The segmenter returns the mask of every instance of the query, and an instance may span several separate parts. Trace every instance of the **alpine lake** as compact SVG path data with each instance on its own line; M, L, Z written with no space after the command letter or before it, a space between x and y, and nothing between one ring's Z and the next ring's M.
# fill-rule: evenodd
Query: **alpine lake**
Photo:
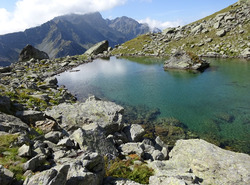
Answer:
M210 67L203 72L194 72L179 70L163 70L164 59L158 58L135 57L133 58L120 58L112 57L108 59L97 59L90 63L84 64L73 69L73 71L67 71L58 75L57 78L60 85L65 85L78 99L81 102L85 101L90 95L94 95L103 100L113 101L125 108L124 121L128 123L135 123L142 124L146 128L148 137L153 137L154 134L159 135L169 146L173 145L175 140L189 138L202 138L223 148L231 150L250 154L250 63L246 61L237 59L205 59L210 62Z

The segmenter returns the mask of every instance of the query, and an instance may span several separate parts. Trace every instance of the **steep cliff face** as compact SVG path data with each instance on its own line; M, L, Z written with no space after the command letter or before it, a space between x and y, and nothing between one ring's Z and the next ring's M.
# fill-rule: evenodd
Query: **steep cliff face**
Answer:
M113 51L113 54L143 55L152 55L159 56L168 55L175 52L176 50L183 49L202 56L219 57L239 57L250 58L250 45L249 41L250 29L250 22L249 18L250 14L250 9L249 0L242 0L212 15L206 17L191 24L175 28L168 28L161 33L153 34L147 34L136 38L130 41L125 43L117 49Z
M37 27L28 29L23 32L12 33L0 36L0 65L4 66L16 61L21 50L23 48L28 44L30 44L47 53L51 58L55 58L70 55L75 55L83 53L92 46L97 43L107 39L112 47L125 42L141 34L147 33L149 29L148 25L140 24L131 18L125 17L118 18L114 20L103 19L100 13L96 12L91 14L79 15L74 14L57 17L52 20Z

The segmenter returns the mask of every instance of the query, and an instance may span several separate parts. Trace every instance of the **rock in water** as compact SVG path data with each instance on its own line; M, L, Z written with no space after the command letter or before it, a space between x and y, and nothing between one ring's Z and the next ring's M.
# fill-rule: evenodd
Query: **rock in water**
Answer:
M49 58L48 54L35 48L31 45L28 45L24 48L23 49L20 54L19 57L18 61L20 62L25 61L27 61L33 58L36 59L42 60L43 59L49 59Z
M97 55L104 52L105 51L107 51L109 46L109 42L106 40L101 42L100 42L96 44L85 52L85 54L90 55Z
M195 70L202 71L209 67L209 63L192 53L190 52L186 52L182 50L178 51L176 51L170 58L170 59L165 62L164 67L166 69L178 69Z

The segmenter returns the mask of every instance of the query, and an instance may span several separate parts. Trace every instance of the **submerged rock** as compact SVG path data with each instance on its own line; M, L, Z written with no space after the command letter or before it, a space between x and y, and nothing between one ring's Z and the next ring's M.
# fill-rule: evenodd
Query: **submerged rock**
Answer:
M181 51L176 51L170 58L170 59L165 62L164 67L166 69L180 69L191 70L195 70L202 71L209 67L209 63L197 56L192 53L183 51L184 50L179 50Z

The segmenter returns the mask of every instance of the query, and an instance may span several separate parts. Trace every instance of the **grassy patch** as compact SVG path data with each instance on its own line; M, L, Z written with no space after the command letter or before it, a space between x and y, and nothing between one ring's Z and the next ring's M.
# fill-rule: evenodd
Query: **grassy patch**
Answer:
M19 135L13 134L9 134L5 135L0 135L0 164L1 164L6 168L13 172L14 173L14 177L18 180L24 180L23 172L24 173L22 166L27 160L24 158L18 156L18 147L10 147L13 142L17 140L18 136Z
M153 170L142 163L143 164L138 165L134 165L134 161L138 159L138 156L131 156L131 159L129 160L122 160L118 158L114 160L108 161L109 160L105 159L105 166L106 176L111 176L117 178L122 178L129 179L136 182L144 184L148 184L149 182L149 177L153 175Z

